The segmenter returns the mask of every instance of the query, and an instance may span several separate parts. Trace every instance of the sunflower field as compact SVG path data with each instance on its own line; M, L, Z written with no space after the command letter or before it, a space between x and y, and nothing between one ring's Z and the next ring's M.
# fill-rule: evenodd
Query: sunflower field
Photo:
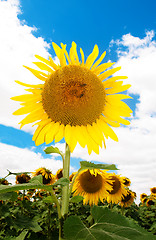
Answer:
M66 185L67 181L64 177L60 168L54 176L50 170L44 168L40 168L31 173L13 173L9 172L7 177L3 178L0 179L0 238L5 240L14 239L20 240L28 239L32 240L39 239L58 239L59 231L59 225L62 225L62 239L124 239L156 239L156 227L155 223L156 213L156 188L151 188L151 194L148 196L144 193L140 195L140 202L137 206L134 201L137 195L130 190L130 179L107 171L92 167L102 167L102 165L85 162L81 162L81 167L86 168L79 174L74 172L70 176L70 186L74 185L73 191L70 196L69 203L69 212L65 219L59 219L57 209L56 198L61 201L62 191L62 187ZM103 194L97 191L99 187L97 183L100 179L99 175L103 181L108 181L107 184L103 182L105 189L101 188ZM6 180L9 175L15 175L15 184L13 185ZM115 166L105 165L105 168L112 168ZM75 176L75 184L72 183ZM53 194L51 194L51 187L53 190ZM116 180L110 183L109 180ZM89 188L91 193L88 196ZM93 183L89 187L89 182Z

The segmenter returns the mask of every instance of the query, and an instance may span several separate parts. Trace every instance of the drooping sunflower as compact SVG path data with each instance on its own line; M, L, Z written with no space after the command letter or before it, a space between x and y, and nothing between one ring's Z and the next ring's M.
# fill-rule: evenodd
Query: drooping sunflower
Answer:
M128 189L125 197L125 195L122 196L120 204L122 207L127 207L131 206L134 201L134 200L136 197L136 193L131 191L131 190Z
M63 177L63 169L59 169L56 173L56 175L55 175L57 180Z
M120 202L122 198L122 197L127 195L127 191L125 187L123 178L118 175L114 173L110 173L108 178L110 182L111 180L112 182L113 183L109 182L109 183L112 187L112 191L108 190L106 191L110 194L107 195L107 202L110 203L111 203L111 202L116 204Z
M122 177L124 185L127 187L130 186L131 182L129 178L125 177Z
M66 47L67 46L61 43L61 48L53 42L53 47L60 62L59 66L55 64L50 56L48 60L37 55L35 57L41 61L33 63L41 70L39 71L26 66L36 77L42 81L42 84L33 85L15 81L19 84L29 88L26 90L29 94L13 97L13 100L21 102L22 107L13 113L16 115L28 114L20 123L22 128L26 124L33 123L35 122L38 126L34 134L33 139L36 145L39 145L43 143L50 144L54 139L56 143L64 137L66 142L69 146L71 153L78 142L83 148L87 146L89 155L93 151L98 154L99 152L99 147L105 146L105 138L109 137L118 142L118 139L111 127L118 127L122 124L128 125L130 122L122 117L130 117L132 111L122 100L132 97L120 93L130 88L129 84L123 85L123 80L128 77L122 76L111 76L121 68L119 67L107 70L115 63L109 62L100 64L105 56L105 51L96 62L99 52L98 46L96 44L92 52L85 61L82 49L80 47L81 60L79 60L76 43L73 41L68 55Z
M9 182L4 178L0 178L0 185L9 185Z
M28 174L25 174L23 173L19 175L16 175L16 184L28 183L31 178Z
M156 197L156 187L152 187L154 188L150 188L151 194L152 196Z
M154 197L153 199L151 198L147 200L146 203L147 207L148 207L152 206L156 204L156 200L155 202Z
M42 175L43 179L43 184L48 184L46 185L51 184L53 184L55 181L55 175L53 175L51 171L45 168L39 168L35 170L36 171L31 174L34 176Z
M99 201L103 202L103 199L105 199L108 193L107 190L110 190L111 192L112 187L109 183L109 180L107 179L107 175L104 171L96 169L92 170L86 169L82 171L76 176L76 177L74 182L72 191L74 192L73 196L79 195L84 197L83 202L83 204L96 205L97 205Z

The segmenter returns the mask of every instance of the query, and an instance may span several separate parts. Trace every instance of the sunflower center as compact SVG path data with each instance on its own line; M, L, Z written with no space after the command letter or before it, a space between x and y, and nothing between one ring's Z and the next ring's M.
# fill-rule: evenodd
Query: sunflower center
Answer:
M87 68L75 65L69 65L61 68L52 73L45 83L42 94L42 101L43 107L45 111L52 121L61 123L65 125L70 124L71 126L92 124L94 122L99 118L104 109L105 101L105 90L103 85L101 81L96 75Z
M108 179L113 180L115 181L111 183L111 184L113 188L110 192L108 189L109 194L114 194L118 192L121 186L121 184L118 178L114 176L112 176Z
M88 171L81 174L80 179L80 184L84 191L88 193L95 193L101 189L102 187L102 176L98 174L96 176L91 174L89 170Z

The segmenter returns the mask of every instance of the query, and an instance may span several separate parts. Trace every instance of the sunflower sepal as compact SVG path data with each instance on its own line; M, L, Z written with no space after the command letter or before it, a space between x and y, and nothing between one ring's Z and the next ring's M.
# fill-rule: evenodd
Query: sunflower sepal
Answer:
M45 147L44 152L47 154L55 153L61 155L62 159L64 159L64 153L57 148L57 147L50 146L46 148Z
M116 164L95 164L91 162L85 161L80 161L80 164L81 168L80 168L81 170L88 169L97 169L112 170L120 170L114 165Z

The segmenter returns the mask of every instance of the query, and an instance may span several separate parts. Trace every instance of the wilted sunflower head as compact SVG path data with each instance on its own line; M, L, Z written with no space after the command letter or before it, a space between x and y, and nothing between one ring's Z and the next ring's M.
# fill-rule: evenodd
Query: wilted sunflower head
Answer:
M147 207L148 207L152 206L156 204L156 201L153 199L151 198L147 200L146 203Z
M123 195L121 199L120 205L123 207L127 207L131 206L134 201L134 200L136 197L136 193L131 191L131 190L128 189L126 195Z
M73 188L74 196L79 195L83 196L84 197L83 202L84 204L95 205L93 204L97 205L99 201L103 202L103 199L105 199L108 193L107 194L107 190L111 190L113 188L109 185L109 181L107 178L107 174L103 171L98 169L88 170L90 169L86 169L82 171L76 176L73 186Z
M109 203L111 202L116 204L121 201L122 197L127 195L127 193L124 183L124 181L120 175L116 175L115 173L111 173L108 178L110 182L108 183L112 186L112 190L107 190L108 193L107 198L107 202Z
M55 175L57 180L63 177L63 169L59 169L56 173L56 175Z
M123 183L126 187L130 186L131 182L129 178L125 177L122 177L123 181Z
M49 145L54 139L56 143L64 137L66 142L69 146L71 153L78 142L83 148L87 146L89 154L93 151L98 154L99 152L99 147L105 146L105 138L109 137L118 142L118 139L111 127L118 127L122 124L128 125L130 122L122 117L130 117L132 111L122 100L130 97L120 93L130 88L129 84L123 85L123 80L128 77L122 76L111 76L120 69L120 67L110 68L113 64L112 62L101 63L105 55L105 51L97 61L97 59L99 52L98 46L95 44L93 51L85 61L82 49L80 49L81 61L79 58L75 42L73 42L68 55L65 45L61 43L61 48L53 42L53 47L60 62L59 66L55 64L50 56L48 60L36 55L36 57L39 61L33 63L41 70L37 70L27 67L42 83L35 85L28 84L17 81L15 82L29 88L26 90L30 93L11 98L14 100L21 102L22 107L13 113L16 115L29 114L20 122L21 127L27 124L35 122L38 126L34 134L33 139L36 145L39 145L45 142Z
M16 184L28 183L31 178L28 174L25 174L23 173L19 175L16 175Z
M151 195L156 196L156 187L152 187L154 188L150 188L151 194Z
M51 171L45 168L38 168L38 170L37 168L33 174L33 176L35 176L42 175L43 179L43 184L53 184L55 181L55 175L53 175Z
M9 185L9 183L5 178L1 178L0 181L0 185Z

